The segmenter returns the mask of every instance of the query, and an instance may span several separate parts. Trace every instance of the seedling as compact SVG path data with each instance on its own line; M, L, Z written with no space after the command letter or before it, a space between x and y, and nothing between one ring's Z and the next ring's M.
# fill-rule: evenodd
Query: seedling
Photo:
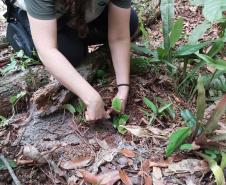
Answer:
M160 117L163 116L166 110L169 109L172 105L172 103L168 103L158 108L154 103L147 98L145 97L143 100L146 105L152 112L144 110L142 110L145 114L149 120L149 124L151 124L158 118L156 117Z
M115 97L112 102L112 107L111 105L112 110L116 112L118 114L114 114L113 117L113 126L117 129L119 133L124 134L126 133L126 129L122 126L125 126L126 122L129 120L129 116L125 114L121 115L119 114L122 108L122 104L121 100L117 97Z
M197 90L198 88L197 107L196 116L188 110L182 111L182 116L184 120L187 127L180 128L171 134L166 150L166 155L167 157L171 156L174 151L178 149L185 151L195 151L199 150L201 152L194 152L198 155L202 157L207 160L214 175L216 180L217 185L223 185L225 182L223 171L226 166L226 154L224 153L226 150L226 146L220 143L222 141L226 141L226 134L219 134L217 135L214 131L219 128L218 123L222 115L224 115L226 108L226 95L222 98L216 107L211 116L205 124L204 121L204 114L206 105L204 84L201 76L198 80ZM218 164L219 159L221 159L221 168Z

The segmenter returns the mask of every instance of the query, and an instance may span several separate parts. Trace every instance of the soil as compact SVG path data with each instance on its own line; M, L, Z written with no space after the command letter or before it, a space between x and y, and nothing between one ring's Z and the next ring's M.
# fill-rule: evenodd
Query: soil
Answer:
M55 147L58 147L47 157L60 166L62 162L81 156L91 156L95 158L95 162L88 166L82 168L98 174L104 173L110 170L123 169L132 180L133 184L144 184L140 175L138 174L144 161L148 159L159 164L163 161L166 163L164 151L168 137L159 137L160 135L153 134L150 138L140 137L135 137L129 133L122 135L113 127L111 121L103 121L93 124L84 123L81 119L82 115L77 115L73 116L69 113L61 111L55 113L48 116L40 117L34 117L24 125L30 113L28 109L28 111L14 116L13 123L3 128L0 128L0 153L4 154L8 159L15 160L20 164L14 169L17 176L23 184L43 184L47 185L54 184L68 184L70 177L75 176L79 178L71 184L85 184L82 179L77 170L67 170L61 167L62 174L49 164L39 164L35 162L28 163L30 159L23 155L22 150L24 146L34 146L40 152L49 151ZM144 96L148 98L158 105L156 97L160 97L166 101L173 104L173 108L176 112L176 117L174 120L168 116L162 117L151 125L152 128L159 129L162 135L165 130L167 135L177 127L182 126L182 121L180 117L180 110L186 108L191 108L194 106L176 95L171 79L167 75L166 71L162 66L154 65L146 72L138 73L131 75L131 84L130 93L125 114L129 115L128 125L147 127L147 118L142 110L148 110L143 101ZM187 169L181 172L177 170L173 171L159 165L148 171L148 175L152 176L154 185L167 184L167 185L186 184L213 184L212 176L205 170L206 164L201 159L197 161L201 162L200 169L191 173L194 167L187 165ZM203 20L200 9L196 7L191 7L186 0L176 0L176 17L181 16L184 18L185 22L184 34L189 34L193 28ZM105 79L100 79L93 84L100 94L109 108L111 101L117 91L114 78L109 73ZM158 47L163 40L161 30L161 22L158 18L155 23L147 27L149 33L150 47L154 48ZM188 159L199 159L191 154L184 154L176 153L171 159L171 163L176 163ZM0 185L6 185L13 184L11 177L6 170L2 170L0 176ZM213 38L217 36L218 29L214 26L202 39ZM127 148L135 153L135 157L126 157L119 152L124 148ZM0 51L0 56L10 55L12 49L8 48ZM5 23L1 21L0 31L5 32ZM112 160L101 162L107 156L113 156ZM102 165L96 165L99 161ZM136 42L141 42L141 38ZM181 40L181 43L186 41ZM123 184L119 182L116 184Z

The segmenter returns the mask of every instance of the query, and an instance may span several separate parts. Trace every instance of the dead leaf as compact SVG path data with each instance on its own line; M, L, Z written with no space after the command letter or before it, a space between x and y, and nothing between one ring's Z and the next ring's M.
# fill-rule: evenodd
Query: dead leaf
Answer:
M104 185L112 185L118 181L119 179L120 181L119 171L115 170L107 172L108 173L103 173L96 176L89 172L84 170L80 170L80 174L81 173L83 177L85 182L93 184Z
M152 161L149 161L149 167L156 167L167 168L169 165L170 164L172 163L172 158L169 158L168 160L156 162Z
M121 150L121 153L126 157L130 158L134 158L135 157L135 153L133 151L126 148L125 148Z
M77 177L73 175L74 176L69 177L67 180L67 184L70 185L76 185L78 180L80 179L78 178Z
M39 164L43 164L47 163L47 159L43 156L41 154L38 150L38 149L31 145L26 145L28 146L24 146L23 153L24 156L29 158L30 159L35 161L36 162L41 163Z
M63 162L62 161L60 165L61 167L62 168L68 170L81 168L89 166L92 161L93 161L93 157L89 156L87 157L83 156L81 157L75 158L71 160Z
M133 185L130 179L126 173L125 171L121 170L119 171L119 175L122 181L125 185Z
M186 159L179 162L170 164L169 164L168 168L165 171L164 175L168 175L184 173L189 173L194 174L196 172L200 171L204 172L208 172L209 170L208 163L202 160L194 159Z
M147 185L152 185L153 183L151 176L147 175L144 175L144 184Z
M163 182L162 173L161 169L157 167L153 167L153 174L152 172L153 180L153 185L163 185Z
M139 126L125 126L124 128L132 134L138 137L143 137L147 138L152 137L152 134L146 129Z
M80 172L82 175L85 182L93 184L98 184L98 180L97 176L94 175L89 172L84 170L80 170Z

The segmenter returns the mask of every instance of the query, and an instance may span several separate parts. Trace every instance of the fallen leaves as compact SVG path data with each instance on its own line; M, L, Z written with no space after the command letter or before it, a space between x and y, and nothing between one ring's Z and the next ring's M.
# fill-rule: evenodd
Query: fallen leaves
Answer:
M133 151L126 148L125 148L121 150L121 153L126 157L130 158L134 158L136 156L134 152Z
M67 170L76 169L86 167L90 165L93 160L93 157L89 156L86 157L84 156L80 157L78 157L68 161L62 162L61 161L60 167Z
M130 179L126 173L125 171L121 170L120 169L119 174L120 178L125 185L132 185L132 183Z

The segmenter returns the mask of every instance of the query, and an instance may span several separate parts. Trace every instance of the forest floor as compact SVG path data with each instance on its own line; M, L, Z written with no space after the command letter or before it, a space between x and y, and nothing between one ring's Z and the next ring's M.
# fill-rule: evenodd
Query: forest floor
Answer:
M146 72L138 72L131 75L131 88L126 111L129 116L128 126L138 126L137 129L143 128L143 133L137 133L141 137L137 137L128 132L122 136L113 126L110 121L105 121L101 123L91 124L82 123L83 114L73 116L69 113L59 112L44 118L38 118L29 123L29 130L24 129L24 123L28 116L29 112L20 113L15 115L14 122L6 127L0 129L0 151L6 158L17 161L17 166L14 170L19 180L24 184L85 184L84 179L89 181L95 183L97 179L103 179L102 184L122 184L121 179L125 184L129 182L126 177L129 177L133 184L158 185L164 184L171 185L205 185L213 184L213 178L209 170L207 163L194 155L187 153L175 153L171 158L165 159L165 149L169 135L175 128L180 127L183 123L180 116L180 111L185 108L193 109L194 105L176 94L172 80L168 76L164 65L154 64ZM166 101L173 104L173 108L176 113L175 120L167 116L160 117L150 125L147 116L143 113L142 109L149 111L142 100L145 96L158 105L156 97L160 97ZM180 16L185 19L184 34L188 35L195 26L203 19L199 8L190 6L187 0L178 0L176 4L176 17ZM100 93L107 106L110 106L111 100L116 93L115 80L109 73L104 79L99 79L95 81L94 86ZM138 39L137 43L141 44L146 40L151 41L147 44L152 48L156 48L162 43L163 39L161 27L161 20L157 19L153 24L147 25L148 37ZM5 185L12 184L12 179L6 170L0 170L0 185ZM203 39L216 37L218 31L217 27L207 33ZM10 56L12 52L10 48L0 50L0 57ZM24 156L22 151L25 147L28 151L29 155L38 155L36 161ZM5 24L2 19L0 29L0 35L5 35ZM22 133L23 135L19 142L15 142ZM97 175L94 178L88 171Z

